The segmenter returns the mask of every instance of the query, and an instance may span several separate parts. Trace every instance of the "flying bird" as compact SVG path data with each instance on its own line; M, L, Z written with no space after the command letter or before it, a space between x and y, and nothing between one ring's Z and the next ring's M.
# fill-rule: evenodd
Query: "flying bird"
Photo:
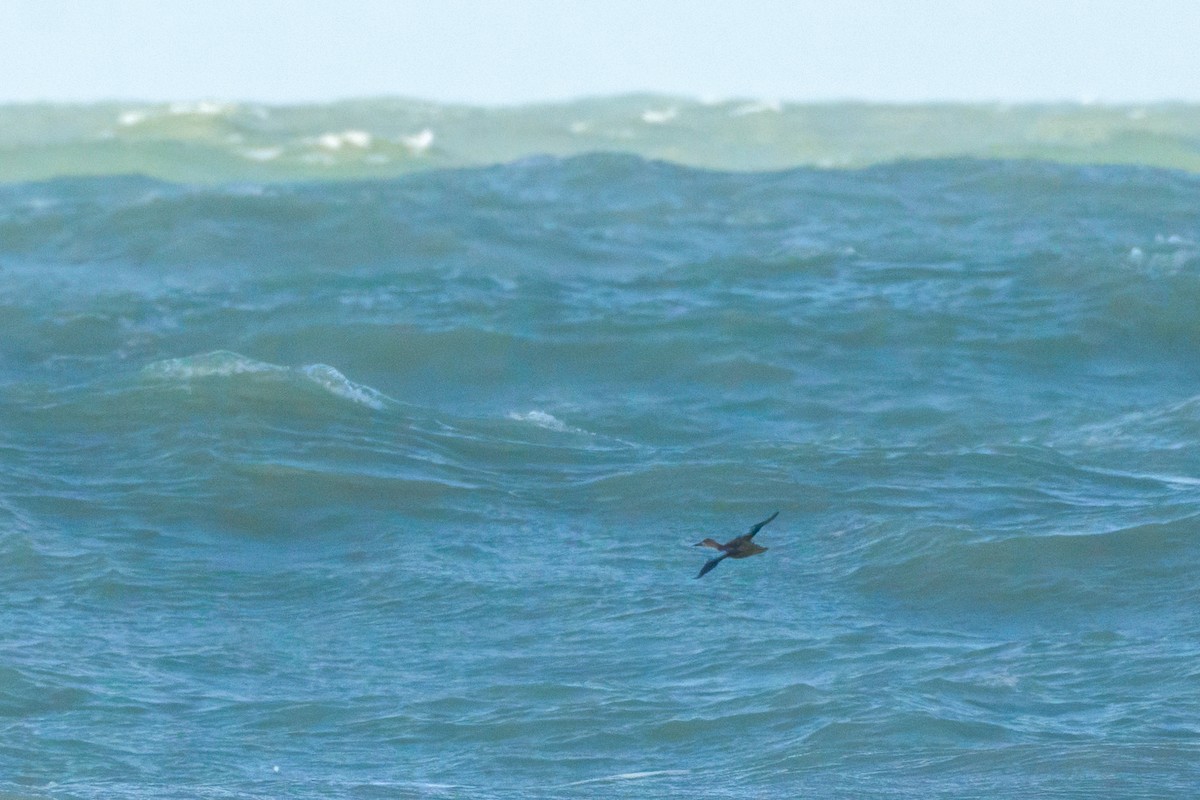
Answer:
M724 544L718 542L711 538L707 538L693 546L711 547L718 550L722 553L706 562L696 577L700 578L713 569L724 559L728 557L737 559L744 558L765 552L768 548L755 544L752 540L759 530L777 517L779 512L777 511L766 519L754 525L744 534L735 538Z

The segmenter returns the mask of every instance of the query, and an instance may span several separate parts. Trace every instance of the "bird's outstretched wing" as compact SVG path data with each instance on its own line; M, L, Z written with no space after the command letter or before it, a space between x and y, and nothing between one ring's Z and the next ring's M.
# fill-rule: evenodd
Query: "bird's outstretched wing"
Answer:
M706 562L696 577L697 578L703 577L707 573L713 569L724 559L729 555L727 553L723 553L715 557Z
M748 539L752 538L759 530L777 517L779 513L778 510L766 519L752 526L744 536Z

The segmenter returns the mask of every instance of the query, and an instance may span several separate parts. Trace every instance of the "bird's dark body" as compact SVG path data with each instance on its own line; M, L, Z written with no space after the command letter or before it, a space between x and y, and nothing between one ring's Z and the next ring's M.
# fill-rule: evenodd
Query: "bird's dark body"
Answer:
M706 562L696 577L701 577L714 568L725 558L744 558L764 552L768 549L753 542L753 538L761 528L777 517L779 512L777 511L768 518L752 526L747 533L737 537L724 544L708 538L694 545L710 547L721 551L721 555L715 557Z

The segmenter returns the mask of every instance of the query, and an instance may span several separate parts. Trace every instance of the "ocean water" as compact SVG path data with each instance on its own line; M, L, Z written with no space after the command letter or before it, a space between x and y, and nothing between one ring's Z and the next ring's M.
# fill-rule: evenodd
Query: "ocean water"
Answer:
M0 182L27 181L56 176L142 174L166 180L209 184L240 180L267 181L375 179L431 169L484 166L542 155L565 157L600 152L620 152L696 167L727 170L776 170L804 166L851 168L918 158L1017 158L1076 163L1151 166L1200 172L1200 105L1168 103L1120 106L1069 104L1029 105L979 104L882 105L860 103L798 104L767 100L699 100L669 96L629 95L532 106L482 107L444 105L400 99L381 99L310 106L279 106L218 102L0 106Z
M629 154L599 153L414 172L382 179L174 182L133 175L70 176L0 184L0 794L6 800L93 798L1192 798L1200 782L1200 177L1178 170L990 159L907 160L854 169L708 170ZM694 578L707 556L694 542L737 535L778 509L756 540L769 551Z

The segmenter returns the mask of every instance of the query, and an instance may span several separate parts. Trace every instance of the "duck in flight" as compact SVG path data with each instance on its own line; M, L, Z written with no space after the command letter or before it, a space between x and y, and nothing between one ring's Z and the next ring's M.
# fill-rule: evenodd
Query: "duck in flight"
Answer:
M769 548L757 545L752 540L759 530L777 517L779 512L777 511L766 519L754 525L744 534L735 538L724 544L719 543L713 539L707 538L693 546L711 547L718 550L722 553L706 562L696 577L700 578L713 569L724 559L728 557L737 559L744 558L764 552Z

